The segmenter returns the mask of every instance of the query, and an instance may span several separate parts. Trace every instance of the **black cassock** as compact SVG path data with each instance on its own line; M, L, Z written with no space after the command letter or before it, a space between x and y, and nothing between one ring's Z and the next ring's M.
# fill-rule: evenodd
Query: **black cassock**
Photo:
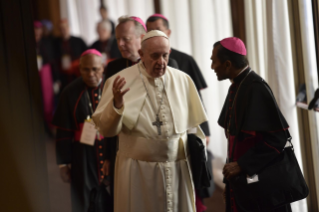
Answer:
M89 195L92 188L99 186L100 181L103 177L102 168L105 158L106 138L96 139L94 146L83 144L79 142L81 134L81 129L86 118L92 115L89 105L89 97L94 111L96 107L97 107L101 93L103 89L104 79L97 88L88 88L80 76L67 86L62 93L58 106L53 119L53 125L57 126L56 149L57 164L71 164L71 186L72 208L72 212L87 212L89 204Z
M87 50L87 46L81 37L69 36L71 37L67 40L63 40L62 38L57 38L55 41L55 53L56 63L59 64L60 72L60 79L62 83L62 88L63 88L72 81L78 77L73 73L69 73L64 70L62 70L62 59L63 55L67 55L70 56L71 62L72 62L79 59L82 53L86 50Z
M231 163L237 161L243 173L251 176L257 173L270 162L279 155L284 148L288 138L286 131L289 127L285 119L279 110L277 110L277 104L272 97L268 84L259 76L254 72L247 68L243 73L236 77L231 85L218 121L219 125L223 127L227 137L227 126L229 126L228 151L228 157ZM231 184L225 178L227 199L226 200L227 212L238 212L242 211L236 203L236 199L232 190ZM291 211L290 205L286 205L272 212L287 212ZM236 93L238 97L235 99Z
M178 69L181 70L190 76L192 80L193 80L196 87L200 96L201 96L200 91L202 89L208 88L207 87L207 85L203 76L195 60L191 56L172 48L171 49L170 58L174 59L176 61L178 65ZM206 136L210 136L210 132L208 122L203 122L200 126Z
M119 51L117 43L115 37L111 37L110 39L104 42L103 42L99 40L95 41L90 48L96 49L102 53L106 53L108 57L108 59L115 59L120 58L122 57L120 51Z

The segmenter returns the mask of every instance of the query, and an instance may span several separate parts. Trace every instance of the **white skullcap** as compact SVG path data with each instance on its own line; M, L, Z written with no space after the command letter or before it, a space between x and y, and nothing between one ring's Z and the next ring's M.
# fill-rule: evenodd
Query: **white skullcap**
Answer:
M142 43L146 40L153 37L166 37L164 38L169 39L165 33L161 31L157 30L153 30L148 32L144 35L144 36L142 40Z

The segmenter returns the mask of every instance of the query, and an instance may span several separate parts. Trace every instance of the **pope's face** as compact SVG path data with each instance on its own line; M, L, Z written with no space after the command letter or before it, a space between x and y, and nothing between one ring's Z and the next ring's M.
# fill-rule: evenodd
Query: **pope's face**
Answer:
M165 73L168 61L169 60L170 46L168 39L167 39L163 37L154 37L144 41L142 48L140 52L141 59L145 67L148 74L154 78L162 77Z
M166 28L162 19L159 19L153 22L147 22L147 30L150 31L154 30L158 30L163 32L169 37L171 33L171 30Z
M215 72L219 81L225 80L226 79L230 79L230 68L228 64L227 66L228 61L226 61L223 63L221 63L221 62L217 55L219 46L215 46L212 52L212 55L210 59L212 60L211 69L213 69Z
M97 87L99 83L102 78L103 72L103 68L102 61L101 57L98 56L93 54L89 54L82 57L81 56L80 63L80 72L83 80L87 86L92 87Z
M122 57L128 59L132 61L136 61L137 60L139 56L138 51L141 47L141 37L136 35L134 22L132 21L128 21L117 26L116 29L116 38L119 49L121 53Z

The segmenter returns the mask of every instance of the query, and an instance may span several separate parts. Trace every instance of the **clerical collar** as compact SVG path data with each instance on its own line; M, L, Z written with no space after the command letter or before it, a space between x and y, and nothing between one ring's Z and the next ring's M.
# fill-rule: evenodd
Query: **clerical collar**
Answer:
M129 60L131 59L126 59L126 67L129 67L134 65L138 63L139 63L140 59L140 57L136 62Z
M248 74L250 69L249 66L247 66L231 81L233 82L238 83L244 79L244 77Z
M148 78L153 80L158 79L163 79L163 77L165 74L163 76L156 78L155 78L148 74L144 65L142 61L140 61L139 64L141 67L141 73Z

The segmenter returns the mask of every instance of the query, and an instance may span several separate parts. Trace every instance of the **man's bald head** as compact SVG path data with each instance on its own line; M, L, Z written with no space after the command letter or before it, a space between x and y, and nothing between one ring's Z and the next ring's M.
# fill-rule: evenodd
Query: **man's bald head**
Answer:
M142 48L139 52L141 57L141 59L145 67L147 72L151 77L156 78L163 76L165 74L168 61L169 60L170 46L169 40L165 37L161 36L154 36L156 37L151 37L147 39L142 42Z
M80 62L80 72L83 80L87 86L92 87L97 87L99 84L102 78L103 74L103 70L102 57L96 54L92 53L89 53L82 56L81 55Z

